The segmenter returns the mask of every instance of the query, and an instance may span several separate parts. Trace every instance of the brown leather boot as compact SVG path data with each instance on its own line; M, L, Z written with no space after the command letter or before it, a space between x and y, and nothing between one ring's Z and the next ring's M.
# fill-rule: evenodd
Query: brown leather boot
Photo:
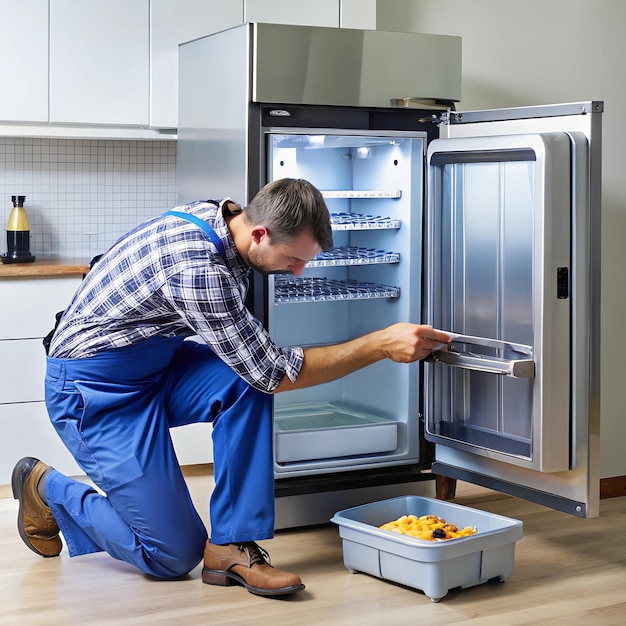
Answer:
M254 542L249 542L238 544L218 545L212 544L208 539L204 553L204 567L202 573L202 579L204 583L216 585L227 586L234 584L241 584L254 594L264 596L273 596L289 594L303 590L305 586L297 575L281 571L270 565L269 554Z
M18 531L25 544L36 553L45 557L58 556L62 548L62 543L59 533L59 527L50 509L38 494L37 487L40 479L48 466L34 457L25 457L18 462L12 471L12 487L14 499L19 500L18 524Z

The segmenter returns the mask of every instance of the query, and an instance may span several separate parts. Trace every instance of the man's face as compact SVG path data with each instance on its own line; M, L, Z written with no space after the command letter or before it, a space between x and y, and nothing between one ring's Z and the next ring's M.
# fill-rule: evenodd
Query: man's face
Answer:
M253 229L252 243L248 256L249 264L258 271L265 273L290 272L298 276L302 274L306 262L312 260L322 249L309 233L303 233L293 238L287 243L272 244L266 229L260 226Z

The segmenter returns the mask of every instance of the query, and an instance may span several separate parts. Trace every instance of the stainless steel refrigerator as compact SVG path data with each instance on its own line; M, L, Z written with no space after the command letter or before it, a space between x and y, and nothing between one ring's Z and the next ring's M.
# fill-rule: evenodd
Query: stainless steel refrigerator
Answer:
M383 361L332 383L274 396L274 444L277 528L325 522L339 509L403 493L425 493L436 475L472 482L586 518L599 514L599 284L601 101L504 110L457 112L461 82L461 41L457 37L264 24L246 24L180 46L179 128L177 161L180 202L227 195L244 204L267 182L284 177L307 178L321 190L331 213L335 248L309 263L303 276L255 274L248 304L279 345L313 346L341 342L399 321L424 322L454 334L454 342L436 350L427 361L409 365Z

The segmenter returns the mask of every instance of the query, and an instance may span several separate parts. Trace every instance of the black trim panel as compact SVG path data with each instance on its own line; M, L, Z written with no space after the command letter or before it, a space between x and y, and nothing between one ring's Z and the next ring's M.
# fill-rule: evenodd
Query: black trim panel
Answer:
M495 150L455 151L445 152L436 152L431 156L430 165L464 164L475 163L502 162L527 161L536 161L537 159L535 151L528 148L513 148L515 149Z
M393 485L434 479L435 475L429 472L424 473L417 466L397 466L395 467L313 475L302 477L293 477L275 480L275 496L277 497L330 492L387 485Z

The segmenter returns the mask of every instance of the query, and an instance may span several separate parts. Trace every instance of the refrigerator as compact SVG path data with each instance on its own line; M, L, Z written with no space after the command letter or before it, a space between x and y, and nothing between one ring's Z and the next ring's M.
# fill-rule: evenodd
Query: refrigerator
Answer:
M467 481L582 517L599 515L600 174L602 101L595 101L484 111L456 112L461 95L461 41L459 37L361 30L250 23L188 42L179 47L179 119L177 169L180 202L228 196L245 205L265 183L282 177L305 178L321 190L332 217L334 248L308 263L303 276L254 274L247 303L279 345L319 346L342 342L398 322L426 323L452 334L453 341L434 350L429 359L409 365L384 360L334 382L274 396L274 453L277 529L326 522L340 509L403 494L431 495L435 481Z

